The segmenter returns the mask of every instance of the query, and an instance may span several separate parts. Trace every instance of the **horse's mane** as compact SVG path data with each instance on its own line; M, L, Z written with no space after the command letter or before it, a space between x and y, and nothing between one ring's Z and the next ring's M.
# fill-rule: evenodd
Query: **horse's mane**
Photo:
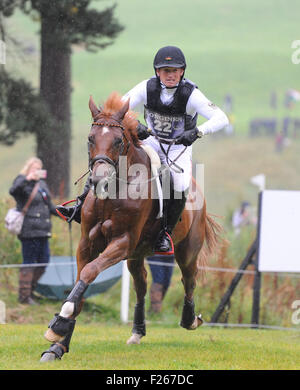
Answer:
M105 102L99 116L109 119L113 114L117 112L123 107L125 103L120 95L116 92L112 92L108 98ZM137 114L129 110L126 114L122 122L123 126L125 127L125 131L128 131L130 134L133 142L135 146L140 146L141 142L138 137L136 129L138 124L137 118ZM98 115L95 119L97 119Z

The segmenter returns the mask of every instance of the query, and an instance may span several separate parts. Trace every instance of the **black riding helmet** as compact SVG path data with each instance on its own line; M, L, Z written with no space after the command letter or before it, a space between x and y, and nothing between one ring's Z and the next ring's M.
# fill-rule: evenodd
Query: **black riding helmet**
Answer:
M186 64L185 57L183 53L178 47L172 46L167 46L158 50L158 51L155 56L153 64L155 69L158 69L163 67L167 67L186 68Z
M172 46L167 46L160 49L159 49L154 58L153 67L154 65L155 74L156 76L156 69L158 69L164 67L170 67L181 68L186 69L186 62L185 57L182 51L178 47ZM183 74L182 78L185 75Z

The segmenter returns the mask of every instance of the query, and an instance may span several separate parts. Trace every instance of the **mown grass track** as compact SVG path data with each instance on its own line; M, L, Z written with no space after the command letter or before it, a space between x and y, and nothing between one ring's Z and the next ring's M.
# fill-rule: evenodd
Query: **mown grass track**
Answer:
M78 325L75 330L71 344L69 353L64 356L62 361L57 361L50 363L39 363L40 353L50 345L42 338L46 325L0 325L0 370L134 370L280 370L295 370L300 368L300 333L291 331L240 329L221 329L202 327L191 333L180 328L160 327L150 324L147 329L147 335L142 341L140 345L126 345L126 341L130 333L130 326Z

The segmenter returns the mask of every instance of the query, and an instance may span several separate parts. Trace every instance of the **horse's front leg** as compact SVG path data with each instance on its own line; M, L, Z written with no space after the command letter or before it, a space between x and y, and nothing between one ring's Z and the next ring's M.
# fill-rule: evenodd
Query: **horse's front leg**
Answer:
M84 294L89 285L95 280L99 273L125 259L128 257L129 245L129 236L127 233L119 237L113 239L102 253L92 261L89 261L89 247L84 245L84 242L79 252L80 258L88 259L88 261L84 260L79 261L80 266L78 266L77 281L74 287L65 301L61 309L60 316L69 319L73 319L80 313L82 300Z
M120 236L112 239L109 244L103 252L97 257L95 259L84 266L80 273L80 279L83 283L88 285L94 281L99 274L99 273L112 266L127 258L128 258L129 252L131 245L130 237L129 233L125 233Z
M75 286L63 304L60 313L55 314L54 318L50 322L47 330L45 334L45 338L52 343L49 349L43 352L41 360L45 362L57 359L61 359L64 353L69 352L69 346L76 322L75 318L81 311L83 300L83 295L88 285L84 284L79 279L80 272L90 259L90 255L89 240L83 237L82 236L77 251L77 278Z
M133 259L127 262L129 270L133 278L135 291L136 291L137 301L134 312L134 318L132 332L132 336L127 340L127 344L140 344L140 339L146 335L145 314L145 297L147 289L147 283L146 279L147 275L147 272L144 266L144 259L139 260Z

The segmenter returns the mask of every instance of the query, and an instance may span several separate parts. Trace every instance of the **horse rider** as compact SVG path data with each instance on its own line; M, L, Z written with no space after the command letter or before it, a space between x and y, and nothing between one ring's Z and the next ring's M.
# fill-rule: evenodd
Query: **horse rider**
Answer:
M154 247L154 253L170 255L174 253L171 235L174 228L178 221L185 206L192 173L192 144L198 139L222 129L229 123L228 119L225 113L209 100L205 96L192 81L184 78L186 63L184 53L176 46L167 46L158 50L153 63L155 75L149 79L141 82L122 97L125 102L130 97L130 109L143 110L147 127L139 122L137 129L138 137L146 144L151 146L158 154L162 164L167 164L171 161L170 171L173 182L172 194L169 199L164 200L163 216L161 229ZM80 213L83 202L89 190L89 181L87 181L83 194L77 198L77 204L73 207L57 206L57 210L63 218L69 222L73 219L80 223ZM198 114L208 120L197 127Z

